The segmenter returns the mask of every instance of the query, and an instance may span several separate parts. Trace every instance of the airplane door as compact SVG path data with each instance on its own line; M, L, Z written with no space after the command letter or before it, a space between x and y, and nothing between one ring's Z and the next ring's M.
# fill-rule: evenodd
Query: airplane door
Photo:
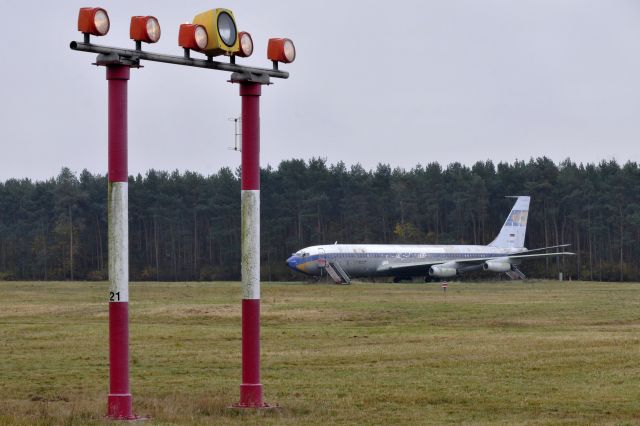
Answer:
M318 256L319 254L318 261L318 265L320 268L320 275L322 278L323 274L323 271L326 266L326 262L327 263L325 250L323 248L319 248L318 251Z
M320 266L324 267L327 261L325 250L323 248L319 248L318 251L318 258Z

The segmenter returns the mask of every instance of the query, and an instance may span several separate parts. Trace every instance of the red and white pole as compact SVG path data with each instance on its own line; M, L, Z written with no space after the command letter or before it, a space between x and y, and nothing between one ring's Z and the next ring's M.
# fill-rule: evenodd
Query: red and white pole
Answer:
M260 132L259 101L261 93L261 84L252 82L240 82L240 95L242 99L242 144L241 207L242 224L241 239L242 243L241 268L243 296L242 305L242 382L240 386L240 400L237 406L244 408L263 408L269 406L263 402L262 384L260 382L260 167L259 162L260 154Z
M110 374L107 417L114 419L136 419L132 412L132 398L129 386L128 288L129 274L128 231L128 177L127 144L127 86L130 75L130 67L125 65L106 65L106 77L108 81L108 233L109 295L109 356Z

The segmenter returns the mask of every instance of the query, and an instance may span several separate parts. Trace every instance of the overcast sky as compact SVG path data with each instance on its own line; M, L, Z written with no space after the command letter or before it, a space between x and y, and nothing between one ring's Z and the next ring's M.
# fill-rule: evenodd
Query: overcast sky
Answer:
M264 88L261 103L262 141L261 164L276 166L282 159L324 157L331 163L343 162L373 168L380 162L406 168L435 161L445 164L456 161L470 165L479 160L508 161L546 155L557 162L569 157L581 163L614 158L621 162L640 158L640 0L462 0L373 2L357 1L230 1L218 4L207 1L105 1L100 4L72 1L0 0L0 50L2 54L0 121L1 129L0 180L16 177L43 179L56 175L62 167L104 173L107 165L107 86L104 69L91 65L96 55L69 50L69 41L83 39L76 29L79 6L103 6L111 17L111 32L94 43L129 48L128 30L130 15L155 15L161 23L162 39L150 51L181 55L177 42L178 24L190 21L196 13L215 7L232 8L240 30L250 31L255 42L255 54L239 63L268 67L266 44L268 37L287 36L295 42L298 54L296 63L281 66L292 74L289 80L273 79L274 85ZM238 167L241 155L228 149L233 145L233 123L227 119L240 114L238 86L227 83L229 73L147 62L142 69L133 71L129 86L129 173L145 173L149 168L214 173L223 166Z

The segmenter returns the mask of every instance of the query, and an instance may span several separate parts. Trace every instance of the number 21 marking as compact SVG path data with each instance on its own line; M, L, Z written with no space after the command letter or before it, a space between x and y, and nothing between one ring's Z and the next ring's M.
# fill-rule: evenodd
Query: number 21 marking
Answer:
M109 295L109 300L112 301L120 301L120 292L110 292Z

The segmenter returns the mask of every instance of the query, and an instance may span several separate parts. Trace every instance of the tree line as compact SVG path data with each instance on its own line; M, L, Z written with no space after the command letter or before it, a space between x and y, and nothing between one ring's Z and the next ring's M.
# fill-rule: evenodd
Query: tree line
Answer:
M262 170L261 214L262 278L266 280L301 279L286 267L285 258L304 246L337 242L354 243L487 244L495 237L514 201L506 195L528 195L532 196L526 242L529 249L568 243L576 256L530 261L522 268L529 277L556 277L559 272L574 279L606 281L639 281L640 275L640 170L635 162L602 161L598 164L577 164L569 160L557 164L545 157L511 163L478 162L469 167L455 162L444 167L434 162L407 170L380 163L373 171L359 165L329 164L322 158L288 160ZM132 280L239 280L240 274L240 171L224 168L209 176L188 172L183 173L152 170L129 178L130 275ZM103 280L107 278L107 176L83 171L78 175L64 167L57 177L44 181L13 179L0 183L0 280Z

